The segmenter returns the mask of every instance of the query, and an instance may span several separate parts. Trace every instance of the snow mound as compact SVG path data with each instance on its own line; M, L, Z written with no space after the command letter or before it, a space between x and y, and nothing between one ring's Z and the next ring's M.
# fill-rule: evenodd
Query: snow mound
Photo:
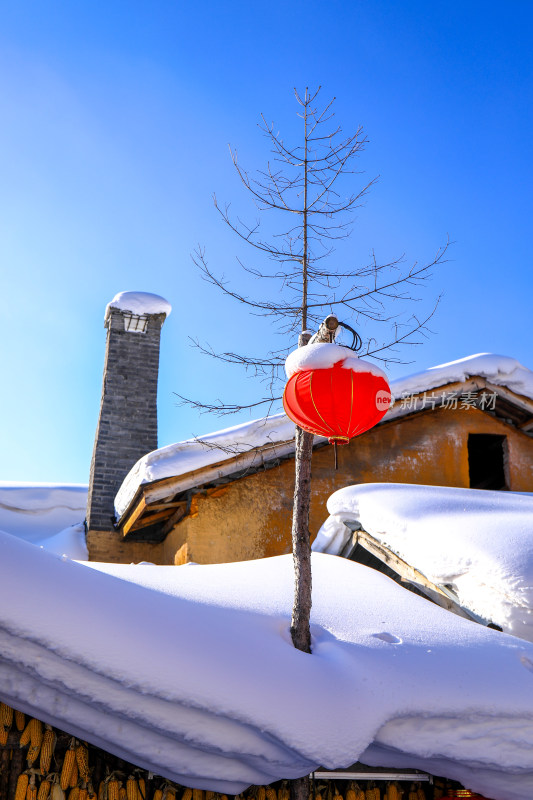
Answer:
M182 567L82 564L64 560L8 535L0 535L0 697L5 701L147 769L189 786L234 794L246 786L306 774L320 765L335 769L378 754L381 767L399 760L437 774L453 774L463 783L498 800L529 800L533 794L533 645L458 618L400 588L381 574L346 560L313 554L312 656L293 649L289 632L293 587L292 557L286 556L234 564Z
M343 361L342 367L357 372L369 372L376 376L387 380L386 374L375 365L359 358L352 349L332 343L313 343L299 348L291 352L285 361L285 369L288 379L294 374L305 370L330 368L339 361Z
M319 532L313 546L317 552L339 553L351 534L344 524L345 520L359 521L365 530L435 583L449 585L456 593L462 605L518 637L533 641L533 495L519 493L400 484L362 484L344 488L334 493L328 500L328 510L331 515Z
M84 560L88 557L85 542L85 534L82 523L86 513L87 495L87 486L72 484L18 483L0 482L0 529L6 532L56 553L64 554L73 559Z
M109 308L113 308L139 315L150 314L164 314L169 317L172 308L169 302L159 295L145 292L125 291L116 294L106 308L105 316L107 317Z

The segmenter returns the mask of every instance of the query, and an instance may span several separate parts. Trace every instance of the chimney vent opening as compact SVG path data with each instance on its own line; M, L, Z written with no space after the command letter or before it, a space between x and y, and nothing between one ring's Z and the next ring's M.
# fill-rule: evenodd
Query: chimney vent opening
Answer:
M140 333L147 333L148 315L144 314L140 315L124 312L123 313L125 331Z

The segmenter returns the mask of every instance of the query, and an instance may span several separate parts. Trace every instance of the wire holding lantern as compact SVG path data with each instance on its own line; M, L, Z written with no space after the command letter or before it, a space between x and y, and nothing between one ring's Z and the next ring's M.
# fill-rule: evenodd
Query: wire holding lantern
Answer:
M288 378L283 397L283 403L286 415L302 429L319 436L326 437L335 448L335 468L337 469L337 445L349 444L350 439L372 428L383 418L391 403L390 389L385 373L376 366L357 357L352 349L331 343L306 345L291 353L287 359L285 366Z

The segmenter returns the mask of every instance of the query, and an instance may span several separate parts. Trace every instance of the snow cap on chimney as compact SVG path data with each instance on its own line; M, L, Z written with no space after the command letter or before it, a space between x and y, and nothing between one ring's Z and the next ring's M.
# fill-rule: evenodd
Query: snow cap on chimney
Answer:
M171 312L171 306L169 302L159 295L145 292L130 291L118 292L107 306L105 313L105 319L107 319L110 308L114 308L124 312L128 312L137 315L148 315L163 314L168 317Z

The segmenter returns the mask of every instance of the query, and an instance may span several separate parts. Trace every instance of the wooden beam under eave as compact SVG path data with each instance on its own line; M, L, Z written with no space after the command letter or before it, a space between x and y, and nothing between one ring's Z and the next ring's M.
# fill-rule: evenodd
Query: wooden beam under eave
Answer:
M137 504L129 515L125 523L121 525L123 536L126 536L133 527L143 512L146 507L146 502L145 497L146 496L142 495Z
M146 514L137 519L137 521L129 528L128 533L133 532L153 524L158 521L165 520L174 515L175 507L171 507L166 510L157 512L153 514ZM185 503L183 503L183 508L185 508Z
M410 565L364 530L359 530L353 533L354 544L359 544L365 549L389 567L401 578L402 582L409 582L426 589L431 592L431 599L438 605L460 616L478 622L482 620L462 607L450 594L431 581L422 573Z

